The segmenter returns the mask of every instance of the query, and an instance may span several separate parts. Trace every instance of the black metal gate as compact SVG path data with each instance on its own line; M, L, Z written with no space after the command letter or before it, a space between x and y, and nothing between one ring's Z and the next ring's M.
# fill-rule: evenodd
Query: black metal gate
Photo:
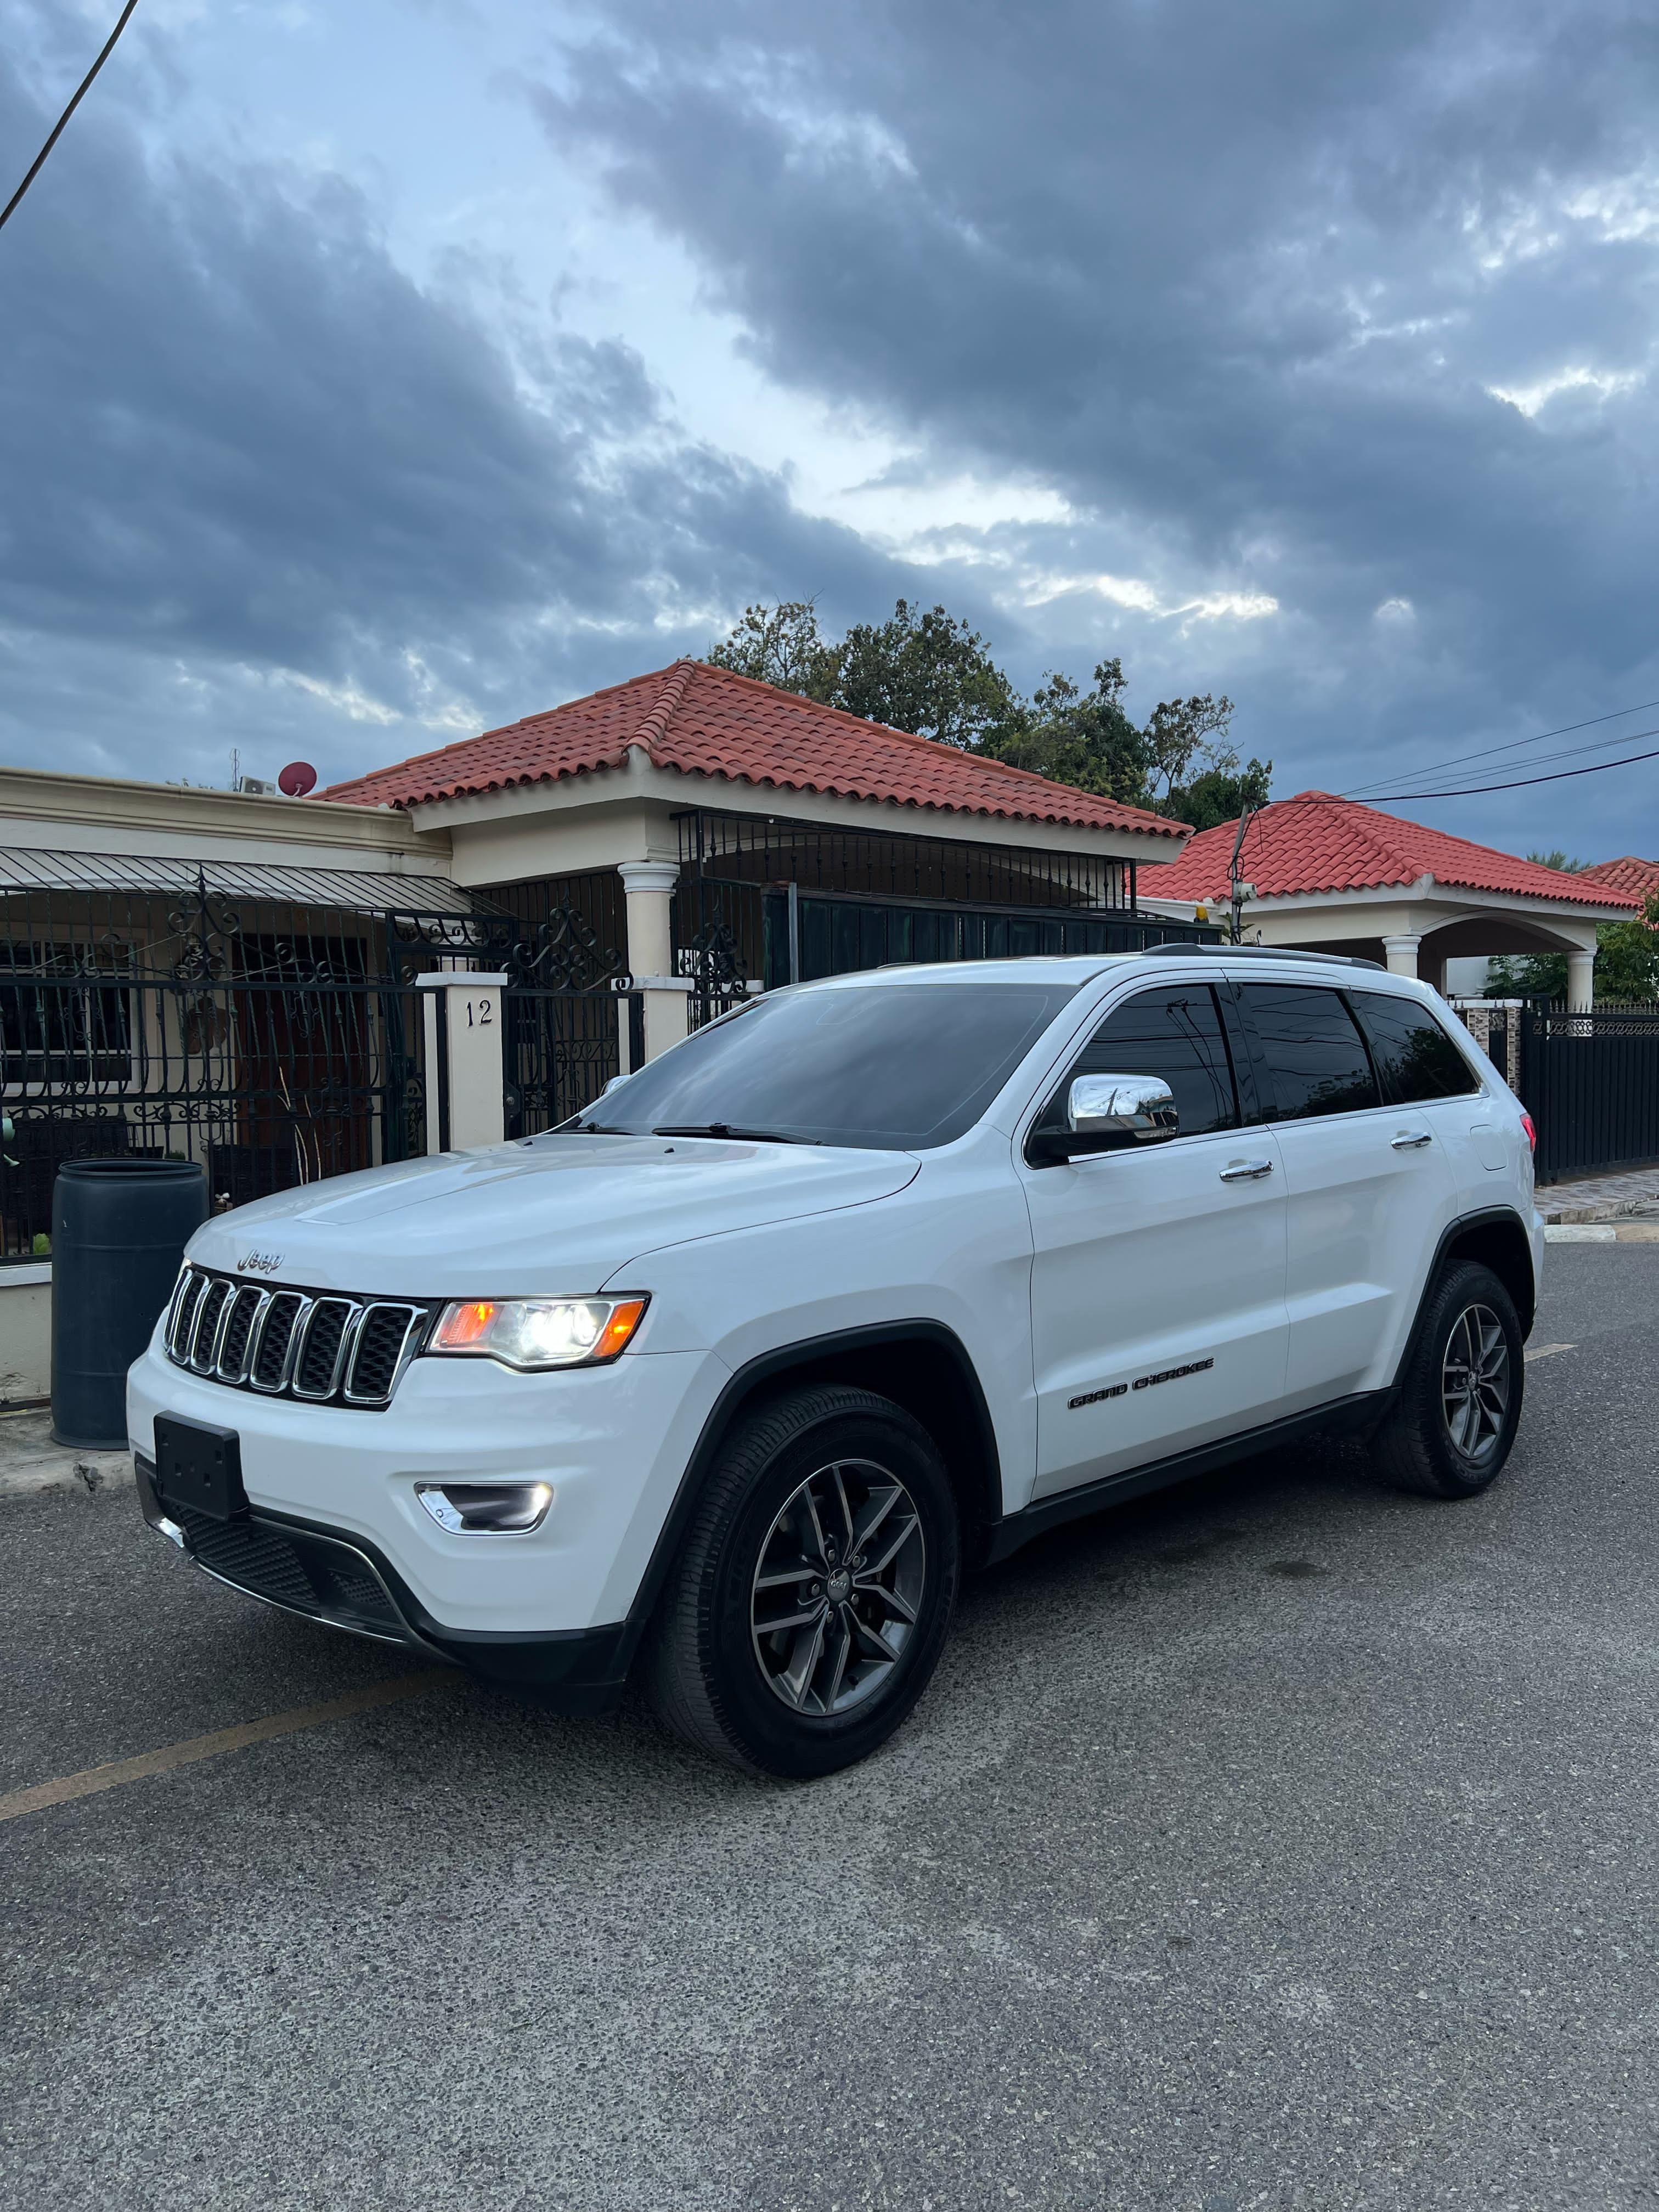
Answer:
M620 939L624 931L619 881L613 870L504 888L490 895L514 908L515 934L501 963L509 980L503 991L504 1127L509 1139L530 1135L556 1126L592 1104L616 1075L639 1066L644 1060L643 998L633 987Z
M136 1153L193 1158L206 1168L211 1203L219 1207L425 1150L425 1097L422 1017L412 978L467 927L453 915L294 912L268 900L244 908L198 878L197 890L181 895L29 893L0 901L0 1258L21 1259L47 1251L56 1170L67 1158Z
M1559 1007L1527 1006L1521 1011L1519 1091L1537 1132L1536 1172L1540 1182L1659 1162L1659 1007L1607 1007L1575 1014Z

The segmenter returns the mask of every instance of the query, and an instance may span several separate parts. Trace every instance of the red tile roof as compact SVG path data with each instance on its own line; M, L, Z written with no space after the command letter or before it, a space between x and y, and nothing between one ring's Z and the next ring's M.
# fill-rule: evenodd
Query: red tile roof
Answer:
M1619 891L1628 892L1643 900L1659 896L1659 860L1650 860L1633 856L1625 856L1594 865L1579 872L1580 881L1598 884Z
M1410 885L1426 875L1442 884L1578 905L1635 907L1637 898L1618 887L1541 866L1325 793L1307 792L1261 810L1249 823L1239 865L1241 878L1254 884L1259 898ZM1182 855L1148 880L1145 888L1158 897L1225 900L1237 822L1194 836Z
M773 788L895 802L919 809L1093 829L1132 830L1176 841L1189 834L1180 823L1059 784L1042 776L854 716L700 662L686 660L506 726L335 786L319 794L328 799L402 807L624 767L632 747L658 767Z

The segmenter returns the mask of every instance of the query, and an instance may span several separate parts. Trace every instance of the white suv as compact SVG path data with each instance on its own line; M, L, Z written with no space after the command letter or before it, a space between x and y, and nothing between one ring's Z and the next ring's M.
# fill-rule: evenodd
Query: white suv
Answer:
M289 1192L212 1220L194 1237L175 1297L130 1379L130 1421L146 1517L213 1576L283 1607L441 1656L576 1711L602 1709L634 1671L675 1727L726 1760L782 1776L822 1773L866 1755L902 1721L936 1665L963 1566L995 1560L1060 1522L1319 1427L1361 1431L1396 1479L1442 1498L1474 1495L1502 1468L1516 1433L1540 1253L1527 1115L1434 993L1360 961L1173 945L1138 956L907 968L849 975L761 997L660 1056L559 1131L478 1152L394 1165Z

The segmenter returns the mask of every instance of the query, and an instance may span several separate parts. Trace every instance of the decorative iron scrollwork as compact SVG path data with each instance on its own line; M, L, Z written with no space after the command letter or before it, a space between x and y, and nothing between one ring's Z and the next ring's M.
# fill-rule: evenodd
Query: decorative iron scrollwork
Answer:
M171 935L180 941L181 949L173 964L172 974L175 981L186 984L210 985L224 982L231 973L231 950L242 933L240 918L220 894L209 891L200 873L197 890L185 895L177 908L168 912L167 925Z
M690 945L681 951L680 967L692 980L696 1018L706 1021L745 996L744 971L738 945L732 928L718 915L705 925Z
M631 989L632 981L619 949L604 946L593 927L567 902L537 926L532 939L519 939L507 949L503 964L511 986L538 990L579 992Z

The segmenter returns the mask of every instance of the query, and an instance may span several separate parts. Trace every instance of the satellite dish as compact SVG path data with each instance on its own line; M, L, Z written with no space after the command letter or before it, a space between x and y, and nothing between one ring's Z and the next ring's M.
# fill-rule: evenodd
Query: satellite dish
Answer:
M307 795L314 788L318 780L317 770L309 763L301 760L287 764L281 771L277 780L279 790L285 795L296 798Z

